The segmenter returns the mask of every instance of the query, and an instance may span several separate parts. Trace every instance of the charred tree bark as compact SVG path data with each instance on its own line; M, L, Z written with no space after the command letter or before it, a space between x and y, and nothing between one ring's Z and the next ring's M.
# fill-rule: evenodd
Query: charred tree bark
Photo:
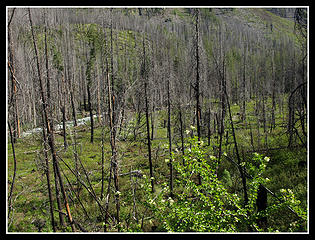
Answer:
M54 132L52 128L51 127L50 122L48 118L48 115L46 99L44 92L41 74L39 62L39 58L37 48L34 32L30 9L28 9L29 17L34 48L36 61L38 78L39 82L41 99L46 125L48 136L48 141L51 151L52 156L56 171L59 181L64 200L65 207L67 212L68 219L73 232L77 231L76 230L74 223L73 223L71 214L67 197L64 187L60 171L58 165L57 157L55 147L54 136Z
M48 154L47 137L45 129L45 118L44 114L42 114L43 126L42 125L43 133L44 146L45 164L45 173L47 182L48 190L48 194L50 207L51 223L52 227L54 232L56 232L55 220L54 218L53 207L53 203L51 187L50 182L50 174L49 167ZM47 43L47 28L45 23L45 47L46 65L47 85L48 83L47 92L50 91L49 80L49 76L48 59L48 55L47 50L48 52ZM47 102L48 104L48 99Z
M8 219L10 219L10 215L12 207L11 205L12 195L14 187L15 180L16 176L17 164L15 152L14 140L11 126L8 120L9 134L10 132L10 138L12 149L14 163L13 170L13 174L12 181L8 198Z
M272 63L272 82L273 80L272 89L272 101L271 116L270 131L272 131L275 127L275 111L276 106L275 99L276 83L275 75L274 64L274 52L273 50Z
M201 134L200 131L200 120L201 116L200 105L200 91L199 87L200 83L200 79L199 66L200 62L199 58L199 10L197 10L196 15L196 22L195 26L196 36L196 44L195 48L196 52L196 78L195 89L196 105L196 109L197 125L197 129L198 141L200 141Z
M148 150L149 166L150 170L151 186L151 190L152 192L156 191L154 189L153 169L152 161L151 144L150 134L149 117L149 112L147 92L147 84L145 81L145 87L144 85L145 93L145 111L146 119L147 137L147 144Z
M111 15L111 29L110 33L111 51L111 80L107 74L108 85L108 99L109 105L110 127L110 140L112 153L110 171L110 178L113 170L114 180L115 194L116 212L116 216L118 231L120 231L120 221L119 214L120 210L119 197L119 189L118 168L118 164L116 144L116 131L115 126L116 122L115 115L115 103L114 82L113 59L113 43L112 30L113 26L112 17ZM107 211L109 203L110 191L110 180L108 184L108 189L106 201L106 207L105 220L104 231L108 231L106 227L108 218L108 211ZM109 74L108 64L106 64L107 72ZM112 13L112 8L111 11Z
M44 113L43 117L43 121L45 122L45 128L47 125L46 116L50 124L50 128L53 129L53 121L51 121L50 116L52 115L52 111L50 103L50 85L49 66L48 56L47 37L47 29L45 24L45 58L46 74L46 78L47 78L46 82L47 100L46 99L47 105L47 116ZM54 181L55 185L55 190L57 205L59 212L59 217L60 225L64 227L66 227L66 225L64 219L64 214L63 216L61 212L62 210L62 206L60 192L58 177L56 170L55 162L53 162ZM43 111L44 112L44 108Z
M172 154L172 145L171 128L171 111L170 94L170 81L168 76L167 85L167 97L168 115L168 122L167 127L168 133L169 147L170 163L169 161L170 177L170 197L173 197L173 171Z
M109 69L107 59L105 56L106 66L106 76L108 87L108 112L109 116L110 136L110 140L112 152L112 157L110 163L110 171L108 180L108 184L106 197L105 206L105 217L104 222L105 220L104 228L104 232L107 232L107 228L109 215L108 212L110 196L111 196L110 191L111 193L110 188L112 176L113 164L113 154L115 151L114 145L113 130L114 132L113 123L113 117L112 104L111 87L109 73Z
M152 111L150 115L151 115L151 140L155 139L154 138L154 119L155 105L153 100L152 107Z
M53 232L56 232L56 228L55 223L53 211L53 202L51 188L50 182L50 178L49 163L48 156L47 152L48 152L47 140L47 136L45 131L44 122L44 117L42 114L43 122L43 137L45 162L45 167L44 172L46 176L48 190L48 194L50 207L51 223L53 230Z
M91 87L92 83L91 76L92 69L94 65L95 57L95 50L94 41L92 41L91 46L90 52L90 56L89 60L87 64L86 76L87 80L87 86L88 108L90 117L91 131L91 135L90 142L93 143L94 137L94 127L93 114L93 110L91 100Z
M150 135L149 116L149 108L148 104L147 87L147 83L148 79L147 78L146 61L145 42L145 34L143 37L143 59L142 72L142 76L144 81L144 85L145 103L145 114L146 118L147 138L147 144L148 150L149 166L150 170L151 186L151 190L152 192L156 191L154 189L153 169L151 151L151 140Z
M209 107L208 114L207 124L208 123L207 125L208 129L208 135L207 133L208 141L208 146L210 146L211 136L211 112Z
M64 75L62 73L62 81L61 86L63 93L63 100L61 108L62 116L63 131L64 147L66 150L67 146L67 140L66 136L67 138L66 131L66 105L65 107L66 103L66 92L64 79Z
M258 212L263 211L267 208L267 192L266 188L261 185L259 185L258 193L256 202L257 210ZM266 229L267 225L267 217L262 217L257 220L258 227L259 226L261 228Z
M200 132L200 120L201 116L200 101L200 91L199 87L200 83L199 63L200 65L199 58L200 58L199 55L199 11L197 8L195 13L196 17L195 27L196 41L195 49L196 71L196 82L194 87L195 91L196 104L196 108L195 110L196 112L197 128L198 144L200 144L201 133ZM199 174L198 174L198 182L200 186L202 181L201 179L201 175Z
M235 147L235 151L238 163L238 167L240 172L241 177L243 186L244 198L244 205L245 207L248 203L248 199L246 182L246 178L245 171L241 165L241 160L238 148L235 132L234 126L233 122L232 117L228 96L225 85L224 86L224 91L226 98L227 105L229 113L230 122L232 131L233 138Z
M224 122L226 110L225 109L225 100L226 102L225 95L226 88L225 71L225 62L223 58L222 74L221 77L221 84L220 82L221 92L220 100L221 102L221 112L219 136L219 148L218 163L220 163L222 155L222 144L224 132Z
M307 82L302 82L304 83L299 84L291 93L289 97L288 103L289 113L288 126L289 140L288 147L291 147L294 135L294 133L298 134L296 129L295 128L295 122L296 124L295 115L295 110L296 112L295 104L295 100L294 96L298 90L302 88L302 89L306 86ZM304 128L304 124L303 119L301 122L303 133L305 136L306 138L306 132L303 128ZM306 143L303 143L303 141L300 141L305 145L306 147ZM302 98L304 97L302 94ZM304 105L305 107L307 106L305 105ZM302 118L302 116L300 117ZM303 117L304 119L304 116Z
M183 122L182 111L180 103L179 105L179 113L180 129L181 145L182 154L184 157L185 153L184 142L183 126ZM185 165L185 161L183 157L183 165Z
M116 112L115 114L116 106L114 86L114 70L113 63L114 65L113 54L113 19L112 15L111 16L111 67L111 86L110 84L111 90L112 114L111 138L113 143L112 147L113 167L114 179L114 183L116 194L115 193L116 211L116 216L118 228L118 231L120 231L120 224L119 226L120 219L119 215L120 209L119 196L120 198L119 189L118 168L118 163L116 145ZM111 14L112 14L112 9L111 10Z
M244 121L245 121L246 117L246 49L244 44L244 52L243 61L243 65L242 88L242 107L241 120Z

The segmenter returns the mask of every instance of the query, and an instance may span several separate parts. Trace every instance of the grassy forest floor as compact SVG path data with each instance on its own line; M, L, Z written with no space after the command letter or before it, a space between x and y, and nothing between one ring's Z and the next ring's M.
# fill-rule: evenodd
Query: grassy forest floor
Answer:
M273 192L277 193L282 189L292 189L304 210L307 208L307 163L307 152L305 148L298 146L287 149L288 139L286 132L286 110L276 112L276 127L271 133L268 126L265 134L262 124L257 129L257 118L254 111L254 102L248 102L247 107L247 123L242 122L238 119L239 105L233 105L231 109L242 161L250 161L254 152L259 152L271 158L264 175L271 180L265 185ZM8 232L52 232L50 221L49 206L46 177L44 173L44 160L42 139L41 134L34 134L17 140L15 147L17 163L17 174L12 201L13 209L11 221L8 228ZM96 203L86 190L78 185L75 177L63 162L75 169L75 149L74 138L76 138L78 155L87 173L91 184L97 197L101 195L102 181L101 169L102 165L102 126L98 123L94 132L94 143L90 143L90 135L89 124L67 129L67 138L68 146L65 150L63 143L63 137L56 134L57 153L60 158L59 162L61 167L73 217L88 231L103 231L103 220ZM146 215L146 208L143 202L143 194L140 180L129 175L119 176L120 199L121 203L120 215L124 222L124 231L131 231L137 229L141 231L165 231L157 222ZM132 133L122 132L120 136L126 135L124 140L121 136L117 142L119 169L121 174L140 169L143 174L150 177L147 151L145 127L142 127L135 141ZM168 147L167 128L162 125L166 113L162 110L155 113L155 124L154 137L152 141L152 159L154 172L156 193L160 190L163 182L168 182L169 169L165 159L169 158ZM241 192L241 180L236 166L229 161L223 158L217 175L229 192ZM104 196L107 190L111 152L111 147L109 141L109 129L105 126L104 161ZM277 225L280 231L288 231L289 227L286 223L292 216L286 212L279 212L279 215L268 218L269 225ZM229 156L234 157L234 146L232 134L223 138L223 151ZM13 157L11 144L8 137L8 173L8 190L10 186L13 174ZM214 150L218 144L218 133L212 133L209 154L215 154ZM110 201L110 212L115 212L114 198L112 194ZM180 148L175 136L174 146L174 152L178 152ZM50 171L52 188L54 193L53 172L52 165ZM37 220L44 220L45 224L41 228L36 225ZM87 180L83 175L83 168L76 162L86 184ZM190 124L186 124L186 129L190 131L189 135L185 134L186 139L190 136L191 132ZM134 197L133 191L136 184L139 189ZM60 231L71 231L70 227L63 229L59 227ZM226 129L230 128L229 121L226 121ZM206 146L208 137L202 138ZM58 213L55 211L55 220L58 221ZM76 193L80 196L81 203L77 200ZM268 202L272 200L272 196L268 196ZM99 201L104 205L105 198ZM176 192L176 181L173 186ZM175 158L180 159L180 154ZM251 132L247 126L251 126Z

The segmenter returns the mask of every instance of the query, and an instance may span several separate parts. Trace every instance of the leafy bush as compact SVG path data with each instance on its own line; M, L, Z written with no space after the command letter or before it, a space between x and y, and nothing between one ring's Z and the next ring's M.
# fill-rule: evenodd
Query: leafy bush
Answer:
M280 200L276 201L265 210L260 212L257 211L256 204L259 186L266 183L269 179L262 176L269 161L269 158L256 153L254 155L251 162L243 162L242 165L247 168L252 177L248 183L248 203L245 207L242 197L236 193L229 193L217 176L216 171L218 164L216 157L212 156L208 157L205 150L202 146L202 142L198 142L197 137L190 139L191 147L184 156L185 166L180 159L173 161L174 168L177 172L176 185L175 191L173 197L169 193L169 188L166 183L162 183L162 190L157 193L151 193L150 183L150 179L145 178L144 187L146 199L145 204L152 212L152 218L158 220L161 225L158 229L174 232L185 232L189 231L216 232L263 231L257 224L257 220L262 217L267 217L280 209L284 209L290 207L298 214L301 221L295 221L289 222L292 231L300 226L306 219L306 213L299 206L300 202L295 197L292 191L288 190L281 190ZM202 179L202 184L199 185L197 179L199 173ZM268 227L268 231L277 231L277 228Z

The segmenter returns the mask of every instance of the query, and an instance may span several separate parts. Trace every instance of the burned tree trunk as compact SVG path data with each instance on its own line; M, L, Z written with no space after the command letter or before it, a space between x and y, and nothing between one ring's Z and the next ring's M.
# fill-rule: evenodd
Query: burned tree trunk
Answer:
M170 160L169 164L170 172L170 196L173 197L173 171L172 154L172 145L171 128L171 112L170 95L170 81L168 76L167 85L167 97L168 115L168 122L167 126L169 142L169 150Z
M55 146L54 133L53 129L51 128L50 121L48 117L48 113L46 99L44 92L41 74L39 62L39 58L37 48L35 37L31 15L30 9L28 9L29 17L34 48L36 61L38 77L40 89L41 100L44 114L45 118L45 123L48 135L48 141L51 151L53 162L59 181L64 200L65 207L67 212L68 219L73 232L77 231L76 230L72 217L69 206L68 200L65 191L61 175L58 164Z
M230 105L229 101L228 96L225 85L224 86L224 91L226 98L227 106L228 108L230 121L232 132L235 148L236 155L238 164L238 166L242 181L244 196L244 205L245 207L248 203L248 199L246 181L245 170L241 165L241 160L238 148L235 131L233 122L232 117Z
M183 128L183 122L182 111L180 103L179 105L179 113L180 129L181 144L181 148L183 156L185 155L184 141ZM185 161L183 157L183 166L185 163Z
M208 114L207 125L208 131L207 135L208 141L208 146L210 146L211 136L211 111L209 107Z
M149 116L149 108L148 104L147 87L147 80L148 82L147 76L146 61L145 42L145 35L143 35L143 58L142 71L141 71L144 82L144 86L145 102L145 112L146 120L147 136L147 140L148 154L150 171L151 185L151 191L154 192L154 181L152 160L151 151L151 140L150 135Z
M241 120L244 121L245 121L246 117L246 49L244 44L244 52L243 61L243 65L242 88L242 99L241 116Z
M196 106L195 112L196 110L197 128L198 144L200 144L201 133L200 132L200 120L201 116L200 101L200 91L199 87L200 83L200 78L199 67L200 69L199 63L200 65L199 56L199 11L200 10L196 9L195 18L196 16L195 29L196 41L195 45L195 49L196 71L196 82L194 88L195 92ZM198 174L198 182L200 186L201 184L201 176L202 175Z
M106 195L105 220L104 231L107 231L108 211L110 192L111 177L113 172L115 192L116 213L116 217L118 229L120 232L120 225L119 227L120 221L120 207L119 198L120 194L119 189L118 168L118 164L116 144L116 131L115 127L116 123L115 114L115 103L114 82L113 59L113 48L112 27L113 23L112 22L112 15L111 17L111 28L110 32L111 52L111 80L109 77L109 70L107 60L106 62L107 76L108 90L108 94L110 129L110 141L112 154L110 168L110 177L108 185L107 196Z
M266 188L261 185L259 185L258 193L256 203L258 213L259 212L264 211L267 207L267 192ZM267 225L267 217L262 217L257 220L257 223L260 228L266 229Z
M61 108L62 116L63 132L64 146L65 150L67 147L67 143L66 136L67 138L66 131L66 105L65 107L66 103L66 91L65 86L64 77L62 74L62 81L61 85L63 93L63 100Z
M196 78L195 89L196 107L197 126L197 129L198 141L200 141L201 134L200 131L200 121L201 117L200 104L200 91L199 87L200 83L200 75L199 71L200 65L199 67L200 62L199 57L199 10L197 10L196 15L196 23L195 27L196 35L196 44L195 48L196 52ZM201 180L200 178L200 182L201 184Z
M51 221L52 227L54 232L56 232L56 228L55 223L53 211L53 202L51 189L50 180L50 175L49 166L48 155L47 136L45 129L45 118L44 114L42 114L43 130L44 149L45 159L45 173L47 182L48 190L48 194L50 206ZM47 92L50 91L49 78L48 55L47 50L48 52L47 43L47 28L45 23L45 55L47 83ZM47 98L51 96L49 95L48 95ZM48 102L48 98L47 101L48 105L49 104Z
M88 104L88 108L90 115L91 133L91 137L90 142L93 143L94 135L94 129L93 114L93 110L91 100L91 87L92 83L91 76L91 72L94 65L95 57L95 50L94 41L92 41L91 46L90 52L90 56L89 60L87 64L86 76L87 82L87 86Z

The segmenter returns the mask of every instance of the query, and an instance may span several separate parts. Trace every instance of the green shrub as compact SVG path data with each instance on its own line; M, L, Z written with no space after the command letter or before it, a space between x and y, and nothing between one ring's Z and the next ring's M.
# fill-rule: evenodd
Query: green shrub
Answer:
M217 176L216 171L218 164L216 157L212 156L207 159L207 155L205 150L195 137L190 139L191 147L184 156L185 162L185 166L180 159L173 162L173 166L177 173L176 186L177 192L174 192L174 196L169 196L169 187L163 182L161 191L155 193L151 193L150 188L150 180L146 178L144 185L145 195L146 199L145 204L152 212L153 218L158 220L161 225L159 228L171 232L185 232L189 231L204 232L230 232L249 231L253 230L264 231L257 226L257 219L275 213L280 209L284 209L289 206L298 214L301 221L287 222L293 226L290 230L298 229L306 219L306 213L300 207L300 203L295 197L291 190L281 190L281 201L275 202L264 211L257 212L256 207L256 202L259 186L270 180L262 176L269 161L269 158L256 153L254 155L251 162L243 162L242 165L247 167L248 171L253 177L248 183L248 203L245 207L241 196L236 193L229 193ZM197 177L199 173L203 181L201 185L198 184ZM277 227L267 229L270 231L276 231Z

